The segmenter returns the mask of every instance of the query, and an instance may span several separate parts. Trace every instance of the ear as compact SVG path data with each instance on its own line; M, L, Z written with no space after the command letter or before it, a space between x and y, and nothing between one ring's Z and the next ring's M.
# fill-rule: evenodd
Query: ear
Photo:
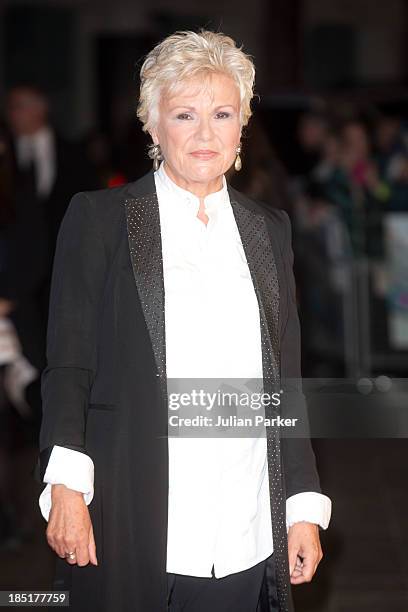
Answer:
M154 144L156 145L160 143L159 142L157 133L157 129L156 128L152 128L149 133L152 139L153 143Z

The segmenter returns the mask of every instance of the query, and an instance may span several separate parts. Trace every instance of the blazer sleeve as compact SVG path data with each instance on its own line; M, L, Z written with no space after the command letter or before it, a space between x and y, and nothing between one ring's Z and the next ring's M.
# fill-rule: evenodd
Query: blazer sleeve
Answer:
M72 198L62 221L58 235L52 273L47 331L46 366L41 376L42 420L40 432L40 454L35 473L36 478L43 479L53 446L58 445L85 453L85 435L86 417L90 394L97 367L97 343L99 315L102 302L107 266L107 255L98 224L98 217L95 204L86 193L78 193Z
M293 495L304 492L321 492L315 457L311 442L306 401L302 388L301 373L301 332L296 300L296 289L293 268L294 255L292 245L292 233L290 219L286 212L282 210L280 212L283 218L284 236L282 256L288 296L288 311L287 318L282 331L281 342L281 386L283 390L281 406L283 417L298 417L300 428L290 437L285 435L281 439L281 448L287 498Z

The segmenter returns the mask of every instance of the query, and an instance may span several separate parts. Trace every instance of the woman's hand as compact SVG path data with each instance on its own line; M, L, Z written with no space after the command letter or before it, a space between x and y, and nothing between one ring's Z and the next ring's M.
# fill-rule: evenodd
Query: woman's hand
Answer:
M289 528L288 537L289 567L291 584L299 584L311 581L323 556L319 536L319 528L317 524L302 521L294 524Z
M52 505L46 532L48 544L61 558L66 558L68 563L84 566L90 563L97 565L96 548L90 514L82 493L72 490L61 484L51 486ZM75 557L70 559L67 555L71 552L75 553Z

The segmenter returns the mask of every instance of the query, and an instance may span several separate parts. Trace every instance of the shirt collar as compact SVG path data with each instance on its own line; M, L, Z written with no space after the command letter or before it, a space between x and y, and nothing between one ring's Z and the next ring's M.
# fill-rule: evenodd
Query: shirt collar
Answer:
M18 138L19 141L25 143L25 142L36 143L42 143L51 140L52 136L52 132L49 126L44 126L40 128L34 133L29 135L23 135Z
M45 126L39 130L35 133L34 138L37 144L37 146L43 147L48 146L51 142L53 138L53 135L52 130L47 126Z
M51 130L48 126L44 126L32 135L23 135L18 137L17 142L18 153L19 159L23 162L30 162L38 153L43 153L51 146L53 135Z
M195 215L198 213L200 201L198 196L176 184L169 176L165 170L164 166L164 162L162 162L157 171L153 174L161 187L178 200L185 202ZM209 213L209 216L222 208L229 206L229 198L226 180L224 174L222 177L222 187L219 191L208 194L204 199L205 210Z

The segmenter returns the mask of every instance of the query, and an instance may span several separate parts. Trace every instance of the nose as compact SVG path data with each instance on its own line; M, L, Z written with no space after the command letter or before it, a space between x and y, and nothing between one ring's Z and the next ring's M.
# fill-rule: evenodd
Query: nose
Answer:
M205 117L206 118L201 118L199 122L197 132L197 136L199 140L207 141L211 140L213 134L211 125L210 120L209 118Z

